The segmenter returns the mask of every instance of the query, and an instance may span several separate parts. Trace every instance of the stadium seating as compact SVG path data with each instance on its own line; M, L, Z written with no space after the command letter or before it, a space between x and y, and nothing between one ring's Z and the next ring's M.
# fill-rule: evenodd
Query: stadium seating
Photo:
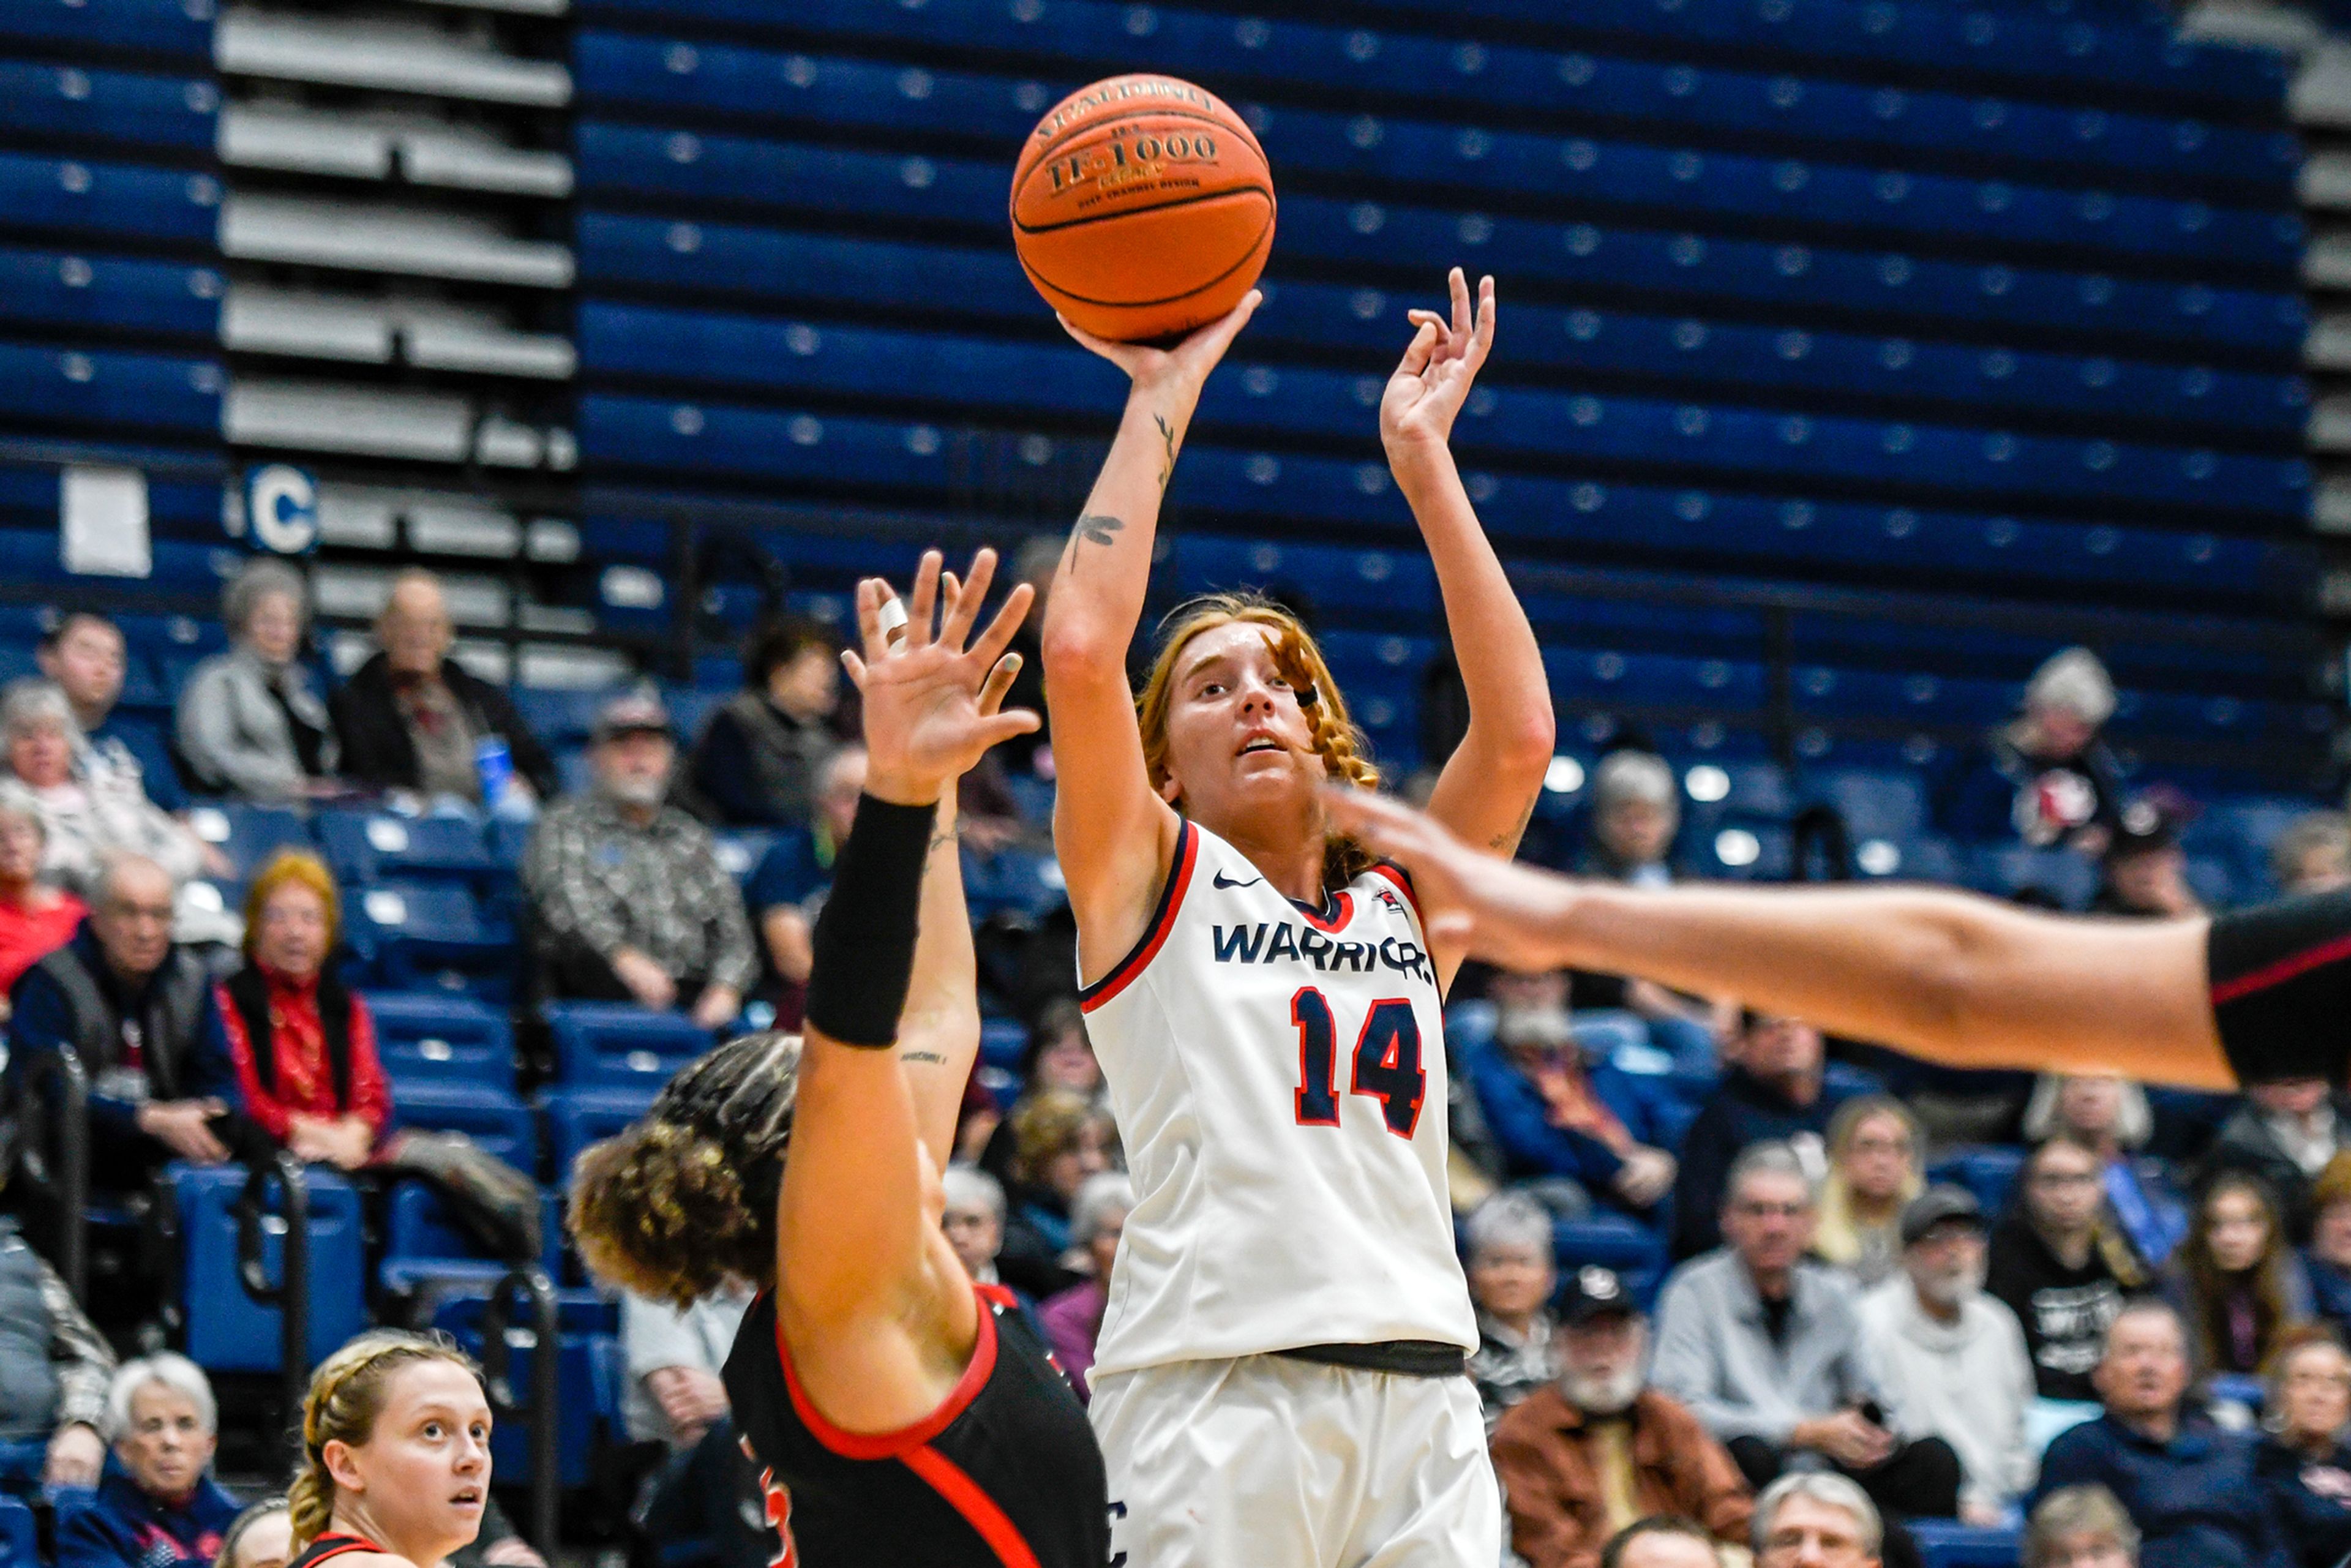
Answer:
M505 1013L472 998L429 993L377 991L365 996L374 1023L379 1055L397 1091L408 1085L475 1085L512 1093L516 1078L512 1028Z
M677 1068L709 1049L712 1033L678 1014L652 1013L631 1003L559 1002L546 1004L541 1012L554 1038L559 1081L569 1087L660 1087Z
M618 1422L621 1363L616 1343L616 1312L611 1302L585 1291L562 1291L559 1306L558 1451L561 1458L560 1483L567 1489L585 1485L605 1432ZM481 1354L481 1318L488 1301L486 1291L451 1293L434 1310L431 1326L449 1333L475 1355ZM527 1416L501 1416L492 1437L493 1465L509 1475L528 1472L530 1424ZM507 1375L518 1396L528 1390L532 1358L539 1353L527 1312L519 1312L507 1333Z
M280 1367L281 1312L253 1301L241 1278L237 1205L249 1177L242 1167L178 1167L175 1176L186 1354L210 1372L277 1372ZM308 1345L313 1363L330 1354L369 1322L363 1287L367 1277L359 1194L349 1183L327 1168L308 1166L304 1183L309 1200ZM284 1219L265 1214L258 1227L263 1264L273 1282L282 1283Z

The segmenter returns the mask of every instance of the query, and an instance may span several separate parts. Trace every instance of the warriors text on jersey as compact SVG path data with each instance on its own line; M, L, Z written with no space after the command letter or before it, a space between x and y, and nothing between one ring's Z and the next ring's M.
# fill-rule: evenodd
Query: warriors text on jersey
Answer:
M762 1473L769 1520L779 1534L778 1568L1100 1568L1109 1558L1108 1507L1102 1462L1083 1411L1035 1329L1005 1292L981 1291L978 1335L967 1373L945 1402L925 1420L892 1434L852 1434L832 1426L807 1399L780 1338L772 1293L763 1293L746 1313L723 1374L737 1425Z
M1374 867L1311 912L1287 899L1235 848L1190 821L1182 825L1167 883L1141 941L1081 997L1089 1032L1106 1075L1134 1186L1097 1350L1096 1375L1183 1360L1236 1357L1314 1345L1426 1342L1476 1348L1475 1319L1456 1251L1447 1182L1447 1088L1439 987L1407 880L1392 867Z

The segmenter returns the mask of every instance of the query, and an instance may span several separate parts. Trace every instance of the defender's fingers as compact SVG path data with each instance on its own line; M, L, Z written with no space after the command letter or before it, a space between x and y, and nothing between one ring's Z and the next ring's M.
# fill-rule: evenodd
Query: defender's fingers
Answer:
M868 578L859 580L855 592L856 617L865 661L869 663L886 656L890 645L881 616L881 607L889 590L879 580Z
M1405 352L1395 373L1417 376L1425 371L1435 351L1442 328L1433 316L1422 322Z
M1033 585L1024 582L1016 585L972 651L972 657L991 667L1004 653L1012 637L1024 620L1034 600L1035 592Z
M865 686L866 667L864 663L853 650L843 650L840 656L845 672L856 688L862 692Z
M934 640L932 632L944 559L941 551L931 549L923 554L908 607L910 638L917 645L925 645Z
M973 558L968 580L960 584L960 592L949 604L941 632L941 641L952 650L961 650L969 637L992 583L997 559L993 549L983 548Z
M991 716L997 714L1024 664L1022 656L1017 653L1010 653L999 659L991 669L978 695L977 708L983 716Z
M1457 336L1466 337L1471 329L1470 295L1464 270L1458 266L1448 271L1447 285L1450 298L1452 329Z

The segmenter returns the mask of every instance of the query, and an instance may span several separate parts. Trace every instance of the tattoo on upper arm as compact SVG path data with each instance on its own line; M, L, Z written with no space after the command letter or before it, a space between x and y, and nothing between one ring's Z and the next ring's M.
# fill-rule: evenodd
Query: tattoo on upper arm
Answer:
M1159 483L1163 495L1171 482L1178 446L1177 434L1173 426L1164 416L1155 413L1152 417L1162 436L1165 451Z

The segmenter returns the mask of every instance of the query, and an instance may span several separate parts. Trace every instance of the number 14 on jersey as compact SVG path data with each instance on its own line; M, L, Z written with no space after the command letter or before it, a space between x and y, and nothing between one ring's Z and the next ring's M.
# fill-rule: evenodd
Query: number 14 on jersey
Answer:
M1374 1001L1362 1023L1352 1057L1349 1092L1375 1099L1389 1132L1409 1140L1416 1130L1426 1092L1419 1023L1410 1000L1395 998ZM1291 1019L1298 1031L1301 1068L1295 1115L1300 1125L1337 1127L1340 1124L1341 1102L1337 1081L1340 1023L1328 998L1318 988L1302 987L1291 999Z

